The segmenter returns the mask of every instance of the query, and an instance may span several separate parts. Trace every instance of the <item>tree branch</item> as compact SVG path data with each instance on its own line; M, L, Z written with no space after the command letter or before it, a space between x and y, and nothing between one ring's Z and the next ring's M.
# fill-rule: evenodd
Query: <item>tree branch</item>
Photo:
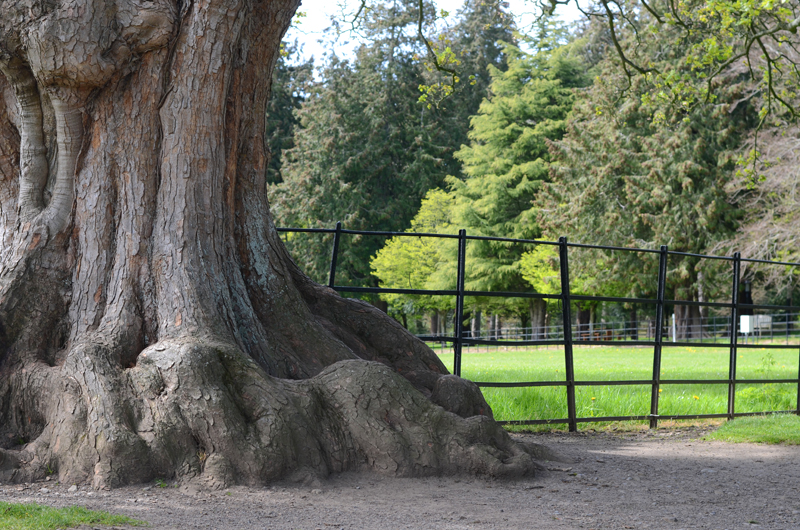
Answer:
M616 33L616 29L614 21L614 14L609 5L608 0L603 0L601 3L605 10L608 21L608 25L612 42L622 62L624 73L630 78L632 75L626 66L629 66L641 74L644 74L658 72L654 69L641 67L628 59L619 41Z
M796 117L796 114L792 106L782 98L780 96L774 89L773 70L774 65L766 47L760 38L756 39L756 41L765 55L767 67L767 78L768 96L767 94L768 109L771 113L772 105L772 98L774 98L791 113L792 117ZM759 123L759 128L761 127L761 123Z
M426 47L429 57L437 71L446 73L452 76L454 82L458 72L454 69L448 68L442 65L432 46L423 31L424 17L424 0L418 0L418 35Z
M645 8L660 24L664 24L664 21L661 15L652 7L644 0L642 0L642 4Z

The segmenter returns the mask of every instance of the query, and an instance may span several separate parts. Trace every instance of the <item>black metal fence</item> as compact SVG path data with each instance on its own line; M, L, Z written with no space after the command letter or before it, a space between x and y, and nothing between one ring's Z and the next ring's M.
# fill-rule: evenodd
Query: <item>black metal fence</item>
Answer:
M333 241L328 286L340 292L363 293L455 296L455 327L453 336L419 336L423 340L453 342L455 375L461 375L462 351L465 345L527 346L544 345L563 346L566 372L564 381L492 382L474 381L480 387L534 387L565 386L568 418L505 421L500 423L521 425L567 423L570 431L577 431L577 423L637 420L649 420L650 428L655 428L659 420L713 418L729 418L775 412L800 414L800 344L739 344L739 322L742 311L766 310L791 312L798 310L800 306L744 304L738 301L742 262L797 267L800 263L777 262L742 258L739 252L730 257L705 255L670 251L664 245L658 250L568 243L566 236L556 242L467 235L463 228L456 234L445 234L346 230L337 222L335 229L277 228L278 232L333 233ZM340 240L343 235L390 237L414 237L458 239L456 290L431 290L336 286L335 281ZM574 374L573 345L597 345L593 337L573 336L571 306L572 302L602 302L656 305L654 336L651 340L624 340L624 346L653 346L653 364L652 379L599 381L576 380ZM525 292L473 291L465 290L466 246L470 240L536 245L558 246L561 294L546 294ZM728 377L724 379L661 379L662 348L672 346L697 346L693 341L665 341L665 308L669 306L695 306L730 310L727 341L704 343L703 347L719 347L729 349ZM655 299L575 295L570 292L569 248L658 254L657 294ZM509 340L487 339L466 336L464 328L464 298L477 297L552 299L560 302L563 333L555 339ZM686 300L672 300L666 298L668 256L678 256L731 262L732 298L730 302L705 302ZM650 413L646 415L591 417L577 417L575 391L577 386L611 386L616 385L651 385ZM661 385L684 385L689 384L728 385L727 409L726 413L681 415L659 415L659 392ZM737 350L747 348L782 349L798 347L798 377L787 379L737 379ZM794 410L751 412L735 412L736 384L765 384L769 383L797 384L797 404Z

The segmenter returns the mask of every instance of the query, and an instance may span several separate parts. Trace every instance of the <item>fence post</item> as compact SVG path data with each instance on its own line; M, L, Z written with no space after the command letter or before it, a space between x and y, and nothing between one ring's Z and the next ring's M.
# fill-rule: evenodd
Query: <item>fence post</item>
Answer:
M329 276L329 282L328 284L330 288L333 288L335 284L335 277L338 253L339 244L341 232L342 227L341 222L337 222L335 230Z
M790 324L790 317L795 314L791 312L793 308L792 303L791 294L789 298L789 303L790 309L787 310L785 317L786 339L786 345L789 346ZM800 358L798 361L798 377L797 398L795 414L800 416Z
M466 229L459 229L457 275L456 317L455 333L454 354L454 374L460 377L461 373L462 341L463 337L463 309L464 297L465 267Z
M800 416L800 358L798 361L798 382L797 395L796 412L795 410L796 415ZM791 309L789 309L786 316L787 338L787 347L789 344L789 321L790 313ZM791 299L790 304L791 306Z
M658 420L660 381L660 373L662 356L663 334L663 321L667 266L668 250L667 246L663 245L660 248L657 294L655 340L653 366L653 379L651 399L650 422L649 428L653 429L657 428Z
M738 329L739 321L739 284L740 278L741 256L739 252L735 252L733 258L733 288L731 314L730 352L729 365L728 401L727 412L729 421L734 418L735 408L735 387L737 356Z
M561 295L564 338L564 342L568 415L568 428L570 432L577 432L576 410L572 336L571 331L571 314L567 237L561 236L559 240L560 267L561 281Z

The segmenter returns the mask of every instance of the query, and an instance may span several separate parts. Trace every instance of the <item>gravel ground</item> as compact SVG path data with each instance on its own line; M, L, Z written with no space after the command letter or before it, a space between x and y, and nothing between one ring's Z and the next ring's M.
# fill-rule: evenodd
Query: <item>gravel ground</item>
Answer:
M235 487L221 491L202 491L153 484L95 492L84 484L69 492L70 485L47 482L24 485L0 484L0 500L62 506L75 504L127 515L149 522L152 528L167 530L222 529L480 529L509 528L562 529L567 528L622 529L741 528L800 529L800 446L777 446L700 441L703 428L688 428L629 433L557 433L514 435L549 446L575 462L569 464L548 462L549 470L527 480L498 481L469 477L399 479L367 474L340 474L316 485L277 484L268 488Z

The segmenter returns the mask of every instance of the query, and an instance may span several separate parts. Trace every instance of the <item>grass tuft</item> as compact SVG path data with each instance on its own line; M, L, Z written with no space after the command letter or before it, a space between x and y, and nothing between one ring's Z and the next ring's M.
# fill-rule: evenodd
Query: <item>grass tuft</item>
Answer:
M800 445L800 416L789 414L771 414L763 416L740 417L727 422L714 432L708 435L703 439L737 443L756 443Z
M92 511L82 507L76 506L61 508L55 508L39 505L35 503L23 504L0 502L0 530L55 530L61 528L76 527L80 525L118 525L147 526L146 522L137 520L121 515L113 515L106 512Z

